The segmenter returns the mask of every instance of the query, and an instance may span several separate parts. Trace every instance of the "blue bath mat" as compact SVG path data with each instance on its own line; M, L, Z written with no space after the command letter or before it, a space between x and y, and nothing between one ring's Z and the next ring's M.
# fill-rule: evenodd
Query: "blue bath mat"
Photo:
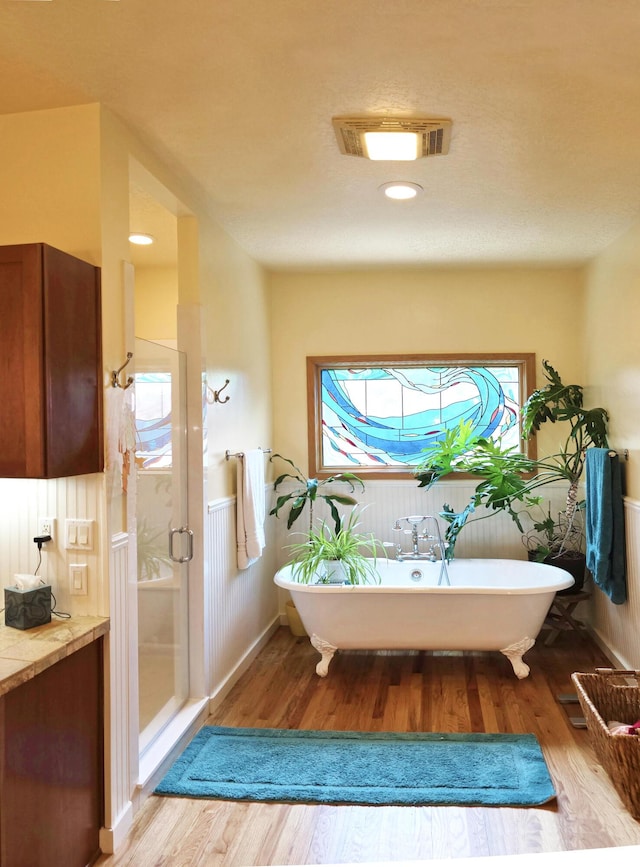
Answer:
M215 727L205 727L198 733L156 789L156 794L230 800L377 805L481 805L528 806L541 805L556 796L538 741L534 735L494 734L387 733L318 731Z

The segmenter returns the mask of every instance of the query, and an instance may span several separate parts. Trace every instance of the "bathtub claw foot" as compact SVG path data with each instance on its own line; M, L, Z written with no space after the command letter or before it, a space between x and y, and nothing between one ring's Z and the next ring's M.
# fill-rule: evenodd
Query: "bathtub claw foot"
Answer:
M313 633L310 639L312 645L322 656L316 667L316 673L321 677L325 677L328 672L329 665L338 648Z
M536 640L526 637L521 640L500 651L510 660L515 674L520 679L526 678L530 671L529 666L523 661L522 657L528 650L532 648Z

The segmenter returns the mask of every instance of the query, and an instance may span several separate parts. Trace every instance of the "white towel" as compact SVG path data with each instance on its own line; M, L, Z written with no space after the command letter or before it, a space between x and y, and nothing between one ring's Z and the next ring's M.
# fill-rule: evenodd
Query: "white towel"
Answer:
M239 570L246 569L260 557L265 546L264 524L266 507L264 455L261 449L246 451L237 461L237 557Z
M108 495L111 498L127 490L127 483L131 461L131 455L136 446L135 431L135 422L132 403L132 396L129 390L110 387L106 391L105 427L106 433L106 478Z
M105 465L106 473L107 490L110 498L120 493L122 482L123 456L120 447L120 434L125 392L120 388L109 387L106 391L105 408L105 423L106 457Z

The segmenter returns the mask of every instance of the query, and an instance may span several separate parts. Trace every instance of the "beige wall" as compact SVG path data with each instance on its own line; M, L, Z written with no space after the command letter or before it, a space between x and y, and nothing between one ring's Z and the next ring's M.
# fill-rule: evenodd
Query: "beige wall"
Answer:
M103 364L106 372L117 368L124 362L127 342L125 335L126 312L123 273L123 264L129 257L128 227L129 221L129 181L127 171L127 152L120 122L104 109L100 109L100 149L101 171L100 212L102 223L102 301L103 333Z
M199 188L185 180L178 181L130 132L103 109L103 163L110 167L110 192L119 200L125 195L126 220L110 227L113 246L128 233L128 206L129 172L140 169L157 186L159 201L166 207L173 208L178 218L179 298L181 305L201 305L204 324L204 344L203 363L210 387L218 389L227 377L232 381L225 393L231 398L228 404L210 406L208 413L208 480L205 495L209 500L235 493L235 474L231 463L224 460L224 449L241 450L256 445L266 445L271 439L271 413L269 333L266 288L262 269L222 230L208 212L208 205ZM121 278L107 289L117 295L115 307L120 310ZM124 315L121 310L118 326L122 334ZM124 352L124 343L120 342L118 353Z
M97 105L84 105L70 108L0 116L0 187L2 194L0 213L0 245L44 242L96 265L101 265L102 239L100 200L101 178L100 149L100 111ZM78 560L74 552L66 551L62 542L66 517L98 520L103 491L102 476L96 475L49 481L0 479L0 581L5 586L12 583L13 572L33 572L37 562L33 538L38 517L45 515L56 518L56 529L53 541L44 546L40 572L52 585L59 610L79 614L108 613L99 547L83 558L88 566L88 596L70 596L68 578L69 564Z
M224 461L224 450L271 444L271 409L268 310L263 272L212 219L198 187L177 179L118 119L96 104L50 110L0 116L0 180L3 206L0 210L0 244L43 241L102 267L103 364L105 389L109 387L109 372L123 363L127 349L123 264L129 257L129 185L132 160L138 163L182 205L179 213L190 247L190 261L179 263L184 292L181 302L202 305L205 323L204 365L208 368L210 385L217 389L228 375L230 403L210 407L209 443L213 457L209 467L207 498L231 495L236 489L231 463ZM16 532L29 538L35 517L16 509L14 484L10 507L15 519L7 530L7 545ZM97 520L101 506L102 476L97 476L89 498ZM22 562L21 556L5 562L12 571L30 571L31 562ZM123 528L124 508L109 513L114 532ZM106 587L100 584L102 604L106 604ZM0 532L0 558L3 554L3 536ZM28 545L24 557L32 555ZM84 478L83 489L91 482ZM61 561L62 574L67 566Z
M639 310L638 299L640 295L640 224L636 224L595 259L587 270L585 282L585 365L592 401L607 408L610 413L610 445L619 450L629 449L629 461L623 464L626 477L626 493L625 510L627 601L624 605L613 605L604 593L594 592L592 602L594 627L603 643L614 651L621 666L631 668L640 666L640 375Z
M567 380L582 382L584 377L582 336L583 276L580 269L488 268L479 270L466 269L275 273L270 276L272 325L274 448L305 468L307 464L307 429L305 359L307 355L324 355L450 352L536 352L540 385L540 361L547 358ZM560 432L554 429L539 435L539 455L555 451L560 441ZM572 328L558 328L557 323L572 323Z
M208 408L209 466L209 500L235 492L236 461L225 461L224 451L236 452L258 447L267 448L272 446L272 428L271 361L268 293L264 272L226 235L209 224L208 243L201 246L201 269L206 278L208 297L206 316L208 379L211 388L218 391L229 378L229 384L220 397L229 399L228 403L213 403Z
M628 449L630 454L626 468L628 496L640 501L640 224L635 226L594 260L587 272L586 289L585 364L593 402L606 407L610 413L610 444L619 450Z
M0 211L0 240L1 244L45 242L95 264L100 264L101 240L100 205L100 112L96 104L70 108L0 116L0 181L2 192L2 207Z
M154 341L175 341L177 337L176 309L178 302L178 272L177 267L139 267L135 269L135 309L136 337Z

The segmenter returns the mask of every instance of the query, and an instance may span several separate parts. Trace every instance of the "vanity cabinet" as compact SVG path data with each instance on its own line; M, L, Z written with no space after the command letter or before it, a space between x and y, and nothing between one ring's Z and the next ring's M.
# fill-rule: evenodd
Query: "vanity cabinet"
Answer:
M62 659L0 697L0 864L4 867L82 867L95 861L100 854L99 833L104 820L103 793L103 715L102 638L98 638ZM51 630L62 629L53 624Z
M103 468L100 285L100 269L44 243L0 246L0 477L25 478L52 478L100 472Z

